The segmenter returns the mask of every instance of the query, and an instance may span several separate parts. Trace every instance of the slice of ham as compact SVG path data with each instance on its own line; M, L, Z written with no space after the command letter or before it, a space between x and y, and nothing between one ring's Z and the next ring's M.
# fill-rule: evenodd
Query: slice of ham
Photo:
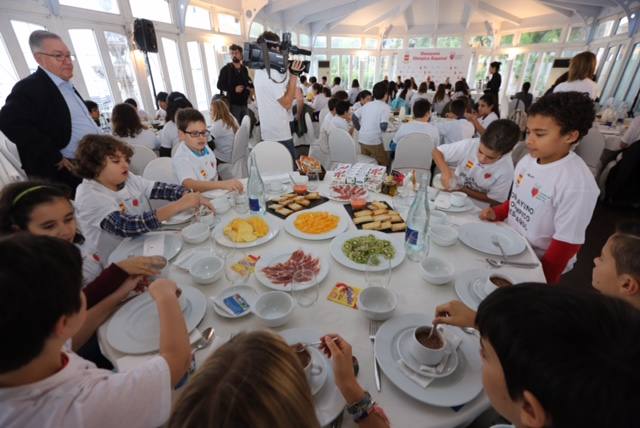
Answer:
M318 274L320 270L320 259L305 253L301 250L295 250L285 262L280 262L262 269L262 271L273 284L286 285L291 283L296 272L301 272L296 275L296 281L305 282L312 280L314 275Z

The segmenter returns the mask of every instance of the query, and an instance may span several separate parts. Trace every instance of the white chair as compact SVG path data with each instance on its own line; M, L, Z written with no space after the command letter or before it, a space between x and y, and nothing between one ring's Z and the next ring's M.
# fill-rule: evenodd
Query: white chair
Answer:
M307 130L307 134L306 132L305 136L307 140L307 145L311 146L312 144L316 142L317 138L318 138L314 127L314 124L309 113L305 113L304 117L305 123Z
M248 157L248 148L250 136L250 119L248 115L245 115L238 130L235 135L232 153L232 157L229 163L218 165L218 172L220 179L225 180L235 178L239 179L248 177L248 169L247 165Z
M5 134L0 131L0 153L3 157L4 169L11 176L17 179L15 181L25 180L27 176L22 167L18 150L16 145L7 138Z
M159 157L149 162L144 169L142 176L147 179L153 181L158 181L173 184L179 184L174 172L171 158L163 157Z
M605 139L598 129L592 126L587 135L585 135L575 148L575 153L583 159L595 177L596 177L599 169L600 158L605 146Z
M430 171L432 162L432 151L436 143L429 135L417 133L413 133L404 137L398 142L395 154L395 158L392 164L392 169L399 170L402 172L413 170L417 170L425 172Z
M183 144L180 140L178 143L173 145L171 151L171 156L172 158L175 154L175 153L181 144Z
M335 128L331 130L328 138L330 166L332 168L338 163L346 163L350 164L359 163L364 163L377 164L376 160L368 156L362 155L357 152L355 143L347 131L339 128Z
M525 111L526 107L523 101L517 98L514 98L508 101L508 116L511 116L514 112L519 110L521 111Z
M514 167L526 154L527 156L528 152L526 145L526 141L522 140L524 141L519 141L514 147L511 152L512 159Z
M293 171L293 160L290 153L285 146L278 142L268 141L262 141L255 146L253 152L259 173L263 176L284 174Z
M329 114L329 110L328 107L325 107L321 109L319 113L319 120L318 122L321 126L327 114Z
M328 139L328 135L326 131L320 128L318 138L310 146L308 155L318 160L326 170L330 169L331 163L329 153Z
M152 150L145 146L133 144L131 146L134 152L133 156L130 162L130 169L133 173L137 175L141 175L148 163L157 158L157 156Z

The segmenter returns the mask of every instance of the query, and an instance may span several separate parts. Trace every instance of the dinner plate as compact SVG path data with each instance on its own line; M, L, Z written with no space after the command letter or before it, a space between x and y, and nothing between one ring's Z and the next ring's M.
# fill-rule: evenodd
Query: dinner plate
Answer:
M266 235L251 242L245 242L239 243L231 241L224 233L224 228L236 218L246 219L252 216L246 216L236 217L220 223L213 230L212 235L217 243L224 246L234 248L250 248L258 246L270 241L278 235L280 228L279 222L272 216L268 215L261 216L266 221L269 226L269 231Z
M276 254L268 254L261 256L261 257L256 264L254 272L257 280L262 284L268 288L279 291L291 291L291 284L286 285L273 283L262 270L269 266L287 261L291 255L295 250L300 249L316 258L320 258L320 270L316 277L316 282L309 281L301 286L298 290L304 290L313 286L314 284L322 282L328 274L329 270L329 262L323 257L316 252L308 248L302 247L298 247L296 248L290 248Z
M206 197L208 199L215 199L222 196L223 196L230 192L228 190L220 189L216 189L214 190L210 190L202 193L202 196Z
M497 236L507 256L513 256L522 253L527 247L524 239L519 233L507 226L500 226L485 222L480 223L468 223L460 226L458 230L459 234L459 240L469 247L478 251L491 255L502 256L499 248L492 243L492 235Z
M467 197L463 206L455 206L451 205L447 207L441 206L436 203L439 197L445 197L440 195L446 195L446 192L441 192L435 200L434 203L434 207L439 210L444 212L451 213L458 213L467 212L473 210L476 206L471 199L472 198Z
M191 220L195 216L192 210L184 211L176 214L170 218L161 222L164 225L170 226L175 225L180 225L185 223Z
M330 246L330 251L334 259L342 265L352 269L365 272L369 269L366 263L361 264L353 261L346 256L342 249L344 243L349 239L362 236L372 235L378 239L390 241L395 249L395 255L391 260L391 267L394 268L401 264L405 257L405 252L403 238L405 236L399 237L377 231L354 230L343 233L333 239ZM377 268L374 268L370 271L381 271L385 269L384 263Z
M134 256L142 256L143 252L145 239L150 236L158 234L162 234L165 235L163 256L168 260L172 259L181 251L183 244L180 234L175 232L150 232L134 238L125 238L113 251L110 255L108 260L109 264L118 262Z
M350 222L349 218L344 215L344 210L339 210L332 208L326 208L322 209L316 209L300 211L289 216L284 223L284 227L287 232L293 236L301 239L310 240L323 240L330 239L336 236L346 230ZM318 234L313 234L300 231L295 225L294 223L298 216L311 212L327 212L339 217L339 221L335 228L324 233Z
M320 351L313 346L310 346L306 348L308 350L311 357L311 363L321 367L321 372L317 374L311 374L308 381L311 392L314 396L319 392L326 382L328 377L328 371L327 367L328 363Z
M140 354L158 351L160 344L160 322L156 304L149 293L145 292L134 298L125 304L113 315L107 326L106 337L111 346L121 352L129 354ZM189 334L194 329L206 314L207 303L206 298L201 291L191 286L181 285L181 290L186 302L183 312Z
M458 349L451 353L442 372L440 373L429 373L421 371L420 370L421 363L412 356L409 350L411 338L411 335L414 331L413 327L408 327L401 332L397 337L396 344L398 354L408 368L421 375L427 376L435 379L445 377L450 375L455 371L459 363ZM448 341L447 343L447 347L451 347Z
M427 388L423 388L407 377L398 364L399 356L396 343L400 336L406 329L424 325L432 325L432 317L424 314L408 314L403 316L390 319L381 326L377 332L374 344L377 360L384 374L392 383L409 396L421 402L435 406L450 407L462 405L474 399L483 390L482 379L481 362L479 352L479 342L477 337L467 334L458 334L462 340L458 352L459 361L457 369L450 375L443 378L435 379ZM455 327L444 325L443 329L457 334L459 330Z
M461 272L456 276L454 286L457 295L464 304L475 311L483 299L474 291L474 284L478 279L485 278L487 274L487 269L474 269Z
M316 416L319 422L320 426L328 426L344 409L346 403L335 384L334 375L331 363L325 355L321 354L321 358L325 359L325 365L327 374L327 378L323 386L313 397ZM324 335L320 331L308 328L296 328L284 330L279 333L288 344L292 345L298 343L310 343L317 342Z
M243 317L252 313L251 309L255 304L258 298L258 294L255 289L247 285L238 285L229 287L220 292L217 296L210 298L214 311L222 317L233 319ZM228 297L235 295L233 294L238 294L251 306L247 310L237 315L232 315L220 306L224 305L223 300Z

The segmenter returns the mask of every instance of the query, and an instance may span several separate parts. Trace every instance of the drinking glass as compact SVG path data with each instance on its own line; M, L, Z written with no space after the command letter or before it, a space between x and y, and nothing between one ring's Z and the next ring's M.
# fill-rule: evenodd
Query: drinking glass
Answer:
M235 205L235 210L240 214L245 214L249 211L249 207L248 194L245 192L241 193L236 193L234 197Z
M291 284L291 293L298 305L305 308L311 307L318 300L319 294L319 285L317 279L317 275L313 270L298 269L293 274Z
M378 287L387 288L390 282L392 269L391 266L391 260L380 254L373 254L368 258L366 271L365 272L365 280L368 287Z
M250 267L244 263L246 263L245 259L246 255L243 251L236 249L228 249L222 253L224 260L224 266L225 276L227 280L231 285L235 285L247 282L251 274Z
M308 187L309 191L313 192L317 191L319 183L319 176L321 175L317 172L313 171L309 171L308 173L307 171L308 183Z

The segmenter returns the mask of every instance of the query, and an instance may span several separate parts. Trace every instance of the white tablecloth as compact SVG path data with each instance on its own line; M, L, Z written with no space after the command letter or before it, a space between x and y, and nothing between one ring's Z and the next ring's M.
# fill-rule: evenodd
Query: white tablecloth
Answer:
M329 241L305 241L292 237L282 229L277 237L265 245L252 249L249 254L260 255L274 252L289 246L304 245L317 251L332 265L328 277L320 284L320 296L317 303L309 309L297 308L288 324L275 330L303 327L313 327L327 333L337 332L351 343L360 364L359 382L384 409L395 427L449 427L465 426L490 406L484 392L457 411L423 404L406 395L382 375L382 392L377 393L373 376L372 348L368 336L369 322L359 311L328 301L326 297L337 282L343 282L360 287L366 287L364 274L344 267L332 260L329 251ZM406 260L393 273L390 288L397 292L399 298L395 316L411 313L433 314L437 305L457 298L453 283L437 286L426 283L421 277L419 267L416 263ZM238 319L221 318L209 307L199 329L214 326L218 338L212 347L196 354L196 366L200 365L206 356L234 333L264 328L261 322L253 315ZM482 254L457 243L453 246L445 248L432 244L430 253L453 262L458 272L480 268L489 268ZM224 278L211 285L204 286L195 284L188 274L175 266L171 266L169 276L179 284L187 284L197 287L207 296L215 296L228 285ZM541 268L531 269L501 268L503 272L521 281L544 281L544 276ZM99 329L99 341L104 354L113 362L118 362L124 355L111 347L105 339L106 323ZM470 213L458 214L449 214L450 221L456 224L478 222L478 209ZM513 259L531 262L538 259L529 247L526 252ZM259 292L270 291L252 277L248 283ZM389 238L403 246L403 233L390 234ZM223 225L237 215L233 209L222 217ZM387 196L370 193L370 199L395 201ZM320 190L327 189L331 173L320 186ZM344 427L356 426L346 415ZM408 208L397 207L405 219ZM351 223L348 230L354 230L355 226ZM212 246L211 241L200 246ZM326 205L332 205L337 203L330 201ZM141 360L145 357L134 357ZM193 246L185 245L185 249Z

